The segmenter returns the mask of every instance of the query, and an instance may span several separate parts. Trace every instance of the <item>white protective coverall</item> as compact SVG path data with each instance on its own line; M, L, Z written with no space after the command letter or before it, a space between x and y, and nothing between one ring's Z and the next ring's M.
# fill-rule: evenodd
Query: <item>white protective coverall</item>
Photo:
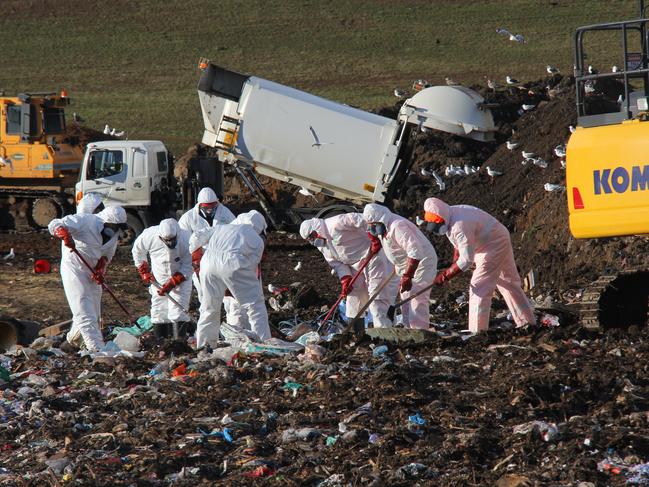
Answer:
M521 281L515 263L509 231L495 218L481 209L467 205L457 205L451 206L436 198L428 198L424 205L425 211L438 215L446 222L447 228L446 236L459 254L456 264L464 272L475 262L476 268L472 275L469 292L469 330L475 333L488 329L492 296L497 287L518 326L536 323L532 307L521 287Z
M178 223L181 229L188 231L190 235L200 230L207 228L214 227L221 224L230 224L235 218L234 214L223 204L219 203L215 211L211 225L200 213L200 204L219 202L217 195L211 188L205 187L200 190L197 199L197 204L191 209L181 216ZM192 280L194 287L197 291L199 302L201 301L201 288L198 277L192 272Z
M300 234L306 240L313 231L325 239L325 247L316 247L322 254L329 265L336 273L339 279L347 275L351 276L355 275L368 255L371 242L367 234L367 224L360 213L347 213L324 219L312 218L301 223ZM393 267L386 257L385 252L381 249L370 261L353 285L353 290L346 296L346 314L351 318L355 317L372 294L389 275ZM398 279L394 278L381 292L369 307L375 327L389 327L393 324L387 316L388 307L394 304L397 289Z
M98 193L89 192L91 193L85 193L81 200L78 202L76 212L78 214L93 214L98 207L102 204L102 195Z
M423 233L410 221L392 212L386 207L376 204L366 204L363 213L364 220L369 223L382 223L386 229L386 233L380 237L386 256L395 267L398 275L403 276L406 270L409 258L418 260L419 264L412 279L412 287L410 291L401 293L401 298L405 299L431 284L436 275L437 267L437 255L433 246ZM405 326L412 328L419 328L428 329L430 320L429 307L430 289L410 301L402 307L402 312Z
M102 287L92 279L92 273L79 258L76 254L62 244L62 256L60 269L63 286L73 317L72 326L66 337L70 343L76 343L80 333L88 351L97 351L105 345L99 325ZM126 223L126 214L123 208L114 206L107 208L98 214L75 214L52 220L47 228L53 236L56 229L61 226L65 227L74 239L76 249L94 269L102 255L110 262L115 254L118 238L117 232L107 242L103 244L102 231L105 223Z
M192 274L191 255L189 251L189 233L181 229L175 219L165 219L159 225L146 228L133 244L132 253L135 266L138 267L149 259L151 271L158 284L162 287L176 272L184 275L186 280L173 288L168 294L188 310L191 292L191 282L188 278ZM191 319L184 311L165 296L160 296L156 287L152 283L148 288L151 296L151 310L150 314L152 323L174 323L187 322ZM175 248L170 248L163 242L162 238L173 238L175 235L177 239Z
M261 282L257 275L257 270L263 254L264 243L260 235L266 228L265 219L257 212L258 217L251 217L251 224L231 224L221 225L199 232L191 238L190 250L204 246L207 239L207 248L201 262L200 276L203 298L200 309L200 316L197 326L197 346L202 347L209 343L214 344L219 340L220 312L225 290L229 289L233 296L245 312L252 331L256 333L262 341L271 338Z

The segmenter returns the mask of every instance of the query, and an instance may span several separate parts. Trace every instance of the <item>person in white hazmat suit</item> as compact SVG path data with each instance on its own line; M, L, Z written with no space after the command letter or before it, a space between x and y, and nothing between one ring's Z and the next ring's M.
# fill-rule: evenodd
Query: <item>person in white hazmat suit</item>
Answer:
M173 325L175 322L180 337L193 333L191 319L183 309L169 299L167 295L171 296L184 308L188 310L191 292L191 282L188 278L192 273L191 255L189 251L189 233L181 229L174 218L162 220L159 225L146 228L134 242L132 252L134 263L143 281L149 285L149 292L151 296L151 309L150 314L155 336L159 338L173 337ZM158 283L158 288L152 283Z
M223 224L229 224L235 219L234 215L224 204L220 203L216 194L210 187L205 187L200 190L197 199L197 204L191 209L181 216L178 223L181 229L193 234L197 231ZM199 303L201 300L201 289L197 272L192 275L192 282L197 292ZM195 269L199 265L200 258L204 249L200 248L193 255Z
M392 212L386 207L376 204L366 204L363 213L363 218L368 224L368 230L370 234L380 239L387 258L395 267L400 278L399 289L403 300L432 284L437 272L437 255L433 246L423 233L410 221ZM429 289L402 306L402 314L405 326L425 329L429 327Z
M253 210L250 216L250 224L234 224L220 225L193 235L190 244L190 250L206 245L207 247L200 263L200 280L203 297L197 329L197 348L218 342L221 321L220 312L225 293L227 289L245 312L252 331L256 333L260 340L265 341L271 337L261 283L258 277L258 269L263 255L264 243L262 236L266 229L266 222L261 214Z
M100 212L105 208L102 199L102 195L98 193L91 192L89 193L85 193L81 199L77 204L76 214L95 214Z
M342 294L346 296L346 314L351 318L355 317L371 295L390 274L393 267L382 250L379 239L368 239L367 224L360 213L347 213L324 219L314 218L303 221L300 227L300 235L316 247L322 254L329 265L336 273L341 282ZM369 310L373 319L374 327L389 327L393 324L387 315L388 307L394 303L396 292L395 286L387 285L370 305ZM359 270L365 261L371 255L370 260L355 283L351 285L352 276Z
M120 206L111 206L96 214L75 214L52 220L48 227L50 233L63 241L60 271L64 289L73 317L72 326L66 338L70 344L78 346L81 338L89 351L99 351L105 345L99 325L102 285L107 265L112 259L116 250L119 230L126 222L126 211ZM94 270L92 273L71 249L76 249Z

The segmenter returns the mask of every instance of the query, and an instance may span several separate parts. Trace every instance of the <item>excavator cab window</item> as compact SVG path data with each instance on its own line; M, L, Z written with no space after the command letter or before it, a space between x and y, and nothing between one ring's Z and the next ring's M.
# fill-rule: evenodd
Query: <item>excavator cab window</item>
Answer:
M107 178L122 173L124 168L123 159L123 152L120 150L98 150L93 152L89 155L89 159L87 167L87 179L91 180L99 178Z
M19 105L8 105L6 112L6 130L7 134L17 135L21 133L21 109Z
M55 108L47 107L43 109L43 132L45 135L58 134L65 132L65 123L64 110L60 108Z

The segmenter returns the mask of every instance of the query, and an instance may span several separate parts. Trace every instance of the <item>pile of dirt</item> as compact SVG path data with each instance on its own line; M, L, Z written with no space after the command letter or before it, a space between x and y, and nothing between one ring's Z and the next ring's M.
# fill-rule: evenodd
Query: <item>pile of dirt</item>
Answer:
M88 144L94 142L115 140L119 140L118 138L86 126L81 125L76 122L72 122L66 126L66 131L64 135L63 143L67 143L71 145L79 145L84 152Z

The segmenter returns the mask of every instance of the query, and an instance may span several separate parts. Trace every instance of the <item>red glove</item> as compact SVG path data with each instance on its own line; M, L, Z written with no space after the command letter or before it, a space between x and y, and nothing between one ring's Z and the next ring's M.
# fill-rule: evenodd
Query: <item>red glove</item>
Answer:
M460 254L460 253L458 249L454 247L453 259L452 262L455 263L456 263L459 258Z
M106 268L107 262L107 258L103 255L97 262L92 277L95 282L100 285L105 281Z
M185 281L186 279L184 275L178 272L174 273L170 279L164 284L160 290L158 290L158 295L162 296L168 293L178 285Z
M197 249L191 254L192 258L192 266L196 275L198 276L200 272L200 262L204 253L203 249L204 248L200 247Z
M433 282L436 285L441 285L447 282L451 279L456 275L463 271L458 267L456 263L453 263L450 267L438 273Z
M370 249L371 251L371 255L375 255L376 254L381 250L382 246L380 239L376 236L368 232L367 234L371 241L371 245Z
M74 240L68 230L68 229L63 226L60 226L55 229L54 234L57 238L61 239L65 245L67 247L71 249L75 249L75 244Z
M154 279L154 277L151 272L150 269L149 265L147 261L143 261L137 269L139 274L142 279L146 284L150 284Z
M344 275L340 280L342 287L342 295L346 296L353 290L353 286L351 285L352 277L351 275Z
M406 270L401 278L400 283L400 292L406 292L411 290L412 286L412 279L418 267L420 261L412 258L408 258Z

